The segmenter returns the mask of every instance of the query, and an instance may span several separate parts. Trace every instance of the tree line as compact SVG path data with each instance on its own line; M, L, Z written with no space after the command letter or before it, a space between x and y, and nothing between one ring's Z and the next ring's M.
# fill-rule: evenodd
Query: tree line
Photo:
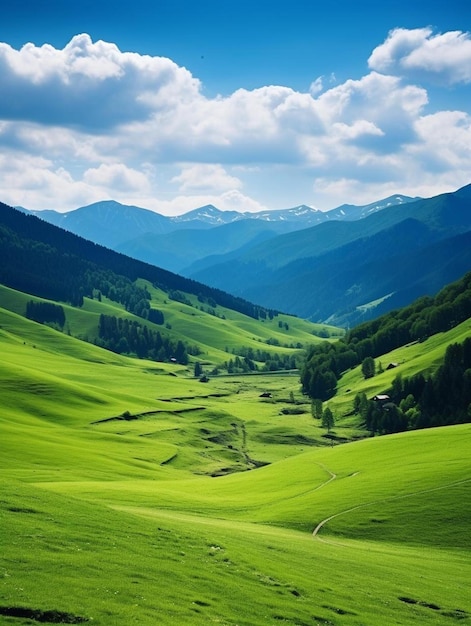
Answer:
M91 296L90 284L85 277L87 269L93 275L101 270L108 271L110 276L119 276L133 284L140 277L166 292L184 292L196 295L207 301L239 312L256 319L265 319L277 315L276 311L269 310L240 298L149 264L131 258L84 239L31 215L27 215L0 202L0 282L10 287L48 299L70 303L80 307L84 296ZM101 289L95 283L92 288Z
M303 392L311 397L326 400L335 395L337 383L343 372L362 363L368 357L375 358L410 342L423 341L429 336L452 328L471 317L471 271L461 279L447 286L434 297L424 296L407 307L390 312L373 321L363 323L350 331L341 339L333 343L323 343L314 345L307 350L306 359L301 371L301 381Z
M471 337L462 342L448 345L443 363L434 374L428 375L418 374L403 379L401 375L396 376L391 387L379 400L367 399L365 393L357 394L354 403L354 412L361 416L367 429L372 433L386 434L412 429L416 429L471 422Z
M31 300L27 303L25 315L28 319L41 323L46 323L55 324L62 329L65 323L65 314L62 306L46 302L35 302Z
M174 361L184 365L188 364L188 354L197 355L201 352L197 346L186 346L182 340L175 341L150 328L146 325L134 320L101 314L99 320L97 345L120 354L134 355L140 358L145 358L156 361Z

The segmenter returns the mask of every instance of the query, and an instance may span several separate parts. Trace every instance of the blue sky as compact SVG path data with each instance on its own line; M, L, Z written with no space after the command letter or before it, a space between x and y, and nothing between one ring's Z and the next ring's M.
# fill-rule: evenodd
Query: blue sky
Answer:
M136 0L132 1L0 0L2 18L0 24L0 201L35 209L51 208L63 211L108 198L149 208L164 214L178 214L210 202L222 209L254 210L286 208L303 203L325 210L345 202L363 204L397 193L426 196L452 190L471 182L471 10L463 0L390 2L293 0L289 2L230 0Z

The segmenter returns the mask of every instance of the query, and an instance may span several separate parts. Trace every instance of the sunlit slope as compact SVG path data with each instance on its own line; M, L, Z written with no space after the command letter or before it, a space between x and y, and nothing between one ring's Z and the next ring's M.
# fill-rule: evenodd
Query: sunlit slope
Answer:
M214 308L201 304L195 295L183 294L189 304L170 299L167 293L154 287L148 281L138 281L141 286L146 286L152 297L152 307L161 310L164 315L165 322L164 326L144 322L150 327L175 341L181 340L191 346L197 346L200 351L199 360L215 366L225 362L243 349L261 350L270 353L293 354L302 347L321 340L318 335L337 337L343 334L341 330L327 325L315 324L291 316L280 314L275 317L257 320L227 308L219 306ZM98 338L98 328L100 315L129 318L141 324L145 321L127 312L124 307L103 297L101 301L85 298L83 306L78 308L61 303L65 313L66 320L64 331L75 337L84 338L91 342ZM20 315L25 315L27 301L42 301L42 299L0 285L0 306Z
M161 481L157 487L144 481L133 482L132 487L121 481L106 484L78 483L71 487L57 484L51 487L93 498L95 492L111 504L118 502L149 507L190 511L194 514L267 523L311 532L323 519L338 515L321 529L322 536L331 533L358 539L367 538L435 545L470 547L468 528L471 497L471 464L468 453L471 440L471 425L459 426L418 431L347 444L330 449L314 450L257 470L215 479L198 477L190 480Z
M6 484L0 480L0 505L2 568L0 607L18 607L67 613L71 617L82 617L100 626L133 624L175 626L199 626L207 623L247 626L327 624L337 626L375 626L379 623L424 626L458 623L469 624L471 612L467 583L471 575L467 554L449 551L355 542L348 546L328 545L314 540L310 534L280 528L229 521L212 522L210 518L158 514L132 514L60 495L20 483ZM0 624L10 624L18 621L0 617Z
M467 337L471 336L471 319L469 319L446 332L436 333L422 342L414 342L396 349L375 359L377 373L371 378L365 379L362 373L360 365L345 372L338 382L336 396L328 403L334 411L337 416L347 415L352 409L354 398L357 393L365 392L369 398L379 393L383 393L392 386L394 378L399 375L405 378L410 377L418 373L433 374L443 362L447 347L452 343L463 343ZM396 366L392 369L386 369L390 363ZM380 363L384 371L378 372Z
M307 437L322 445L319 426L309 415L282 415L276 398L300 387L296 376L262 378L274 395L273 403L260 400L260 377L212 379L207 385L197 382L179 367L120 357L6 311L0 316L1 475L0 488L0 625L35 621L5 616L1 611L17 607L47 614L87 619L95 625L192 626L215 624L247 626L327 624L331 626L388 625L435 626L471 623L469 536L470 425L462 425L370 439L343 445L308 448ZM233 463L247 469L246 457L263 453L271 465L216 478L207 476L215 467ZM304 434L304 445L270 444L268 436L272 431ZM327 518L317 537L311 532Z

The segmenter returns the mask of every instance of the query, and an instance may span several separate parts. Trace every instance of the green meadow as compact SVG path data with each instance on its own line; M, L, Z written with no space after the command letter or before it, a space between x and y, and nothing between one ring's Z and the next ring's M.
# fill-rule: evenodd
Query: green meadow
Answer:
M192 376L192 367L139 360L111 353L75 337L93 334L100 312L126 313L114 303L87 300L82 310L66 309L70 335L22 318L28 297L2 288L0 316L0 468L0 532L0 624L85 623L107 626L143 625L308 626L444 625L471 624L471 548L470 533L471 473L469 424L366 439L350 410L356 392L379 393L398 372L427 371L437 366L449 342L469 335L470 323L383 357L382 366L395 361L399 367L364 381L358 368L345 374L330 405L336 415L335 446L311 415L309 401L301 395L297 373L215 376L204 384ZM265 339L278 338L280 345L319 340L306 322L285 316L290 329L280 329L277 318L261 323L222 309L218 318L196 308L170 301L157 292L152 294L170 324L169 332L184 333L186 324L201 324L198 341L211 368L227 358L227 348L264 344Z

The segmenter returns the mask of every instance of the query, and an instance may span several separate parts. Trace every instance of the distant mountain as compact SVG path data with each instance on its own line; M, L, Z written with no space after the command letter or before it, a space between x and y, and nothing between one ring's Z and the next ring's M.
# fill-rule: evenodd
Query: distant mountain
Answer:
M397 194L375 202L366 205L360 206L345 204L331 210L325 213L326 217L331 220L356 220L365 218L374 213L392 206L404 204L422 199L418 197L413 198L399 194Z
M168 217L150 210L109 200L96 203L63 213L52 210L34 211L19 207L15 207L20 211L37 217L87 239L113 249L132 250L137 259L155 261L148 251L154 246L159 246L161 242L158 237L152 244L149 235L166 235L181 230L202 231L237 222L258 222L267 226L267 233L289 232L318 223L324 219L324 212L302 205L292 209L254 213L230 211L222 211L211 205L204 206L179 216ZM163 267L171 270L189 265L195 259L193 254L185 260L174 259L168 245L167 254L158 254L157 259L163 262ZM200 255L205 256L213 252L211 245L205 247ZM274 232L272 224L278 224L278 229ZM141 249L139 237L143 237ZM252 227L248 226L248 237ZM214 237L215 243L220 234ZM257 227L258 232L264 228Z
M245 220L257 220L272 223L277 222L285 224L287 231L319 223L327 219L322 211L303 205L290 209L256 212L221 211L212 205L206 205L178 216L165 216L147 209L130 205L124 205L112 200L108 200L91 204L68 212L60 212L52 210L34 211L19 206L14 208L37 217L83 236L93 234L98 226L111 239L123 241L148 233L162 234L182 229L193 229L210 228Z
M112 248L127 240L148 232L163 233L168 232L172 229L168 224L168 218L154 212L139 207L124 205L111 200L95 203L69 212L61 213L54 211L27 211L37 217L96 243Z
M254 213L224 212L209 204L177 217L166 217L142 208L122 205L113 201L98 203L63 214L52 211L35 212L38 216L100 244L155 266L161 267L242 299L252 301L269 308L283 310L312 320L347 325L376 316L394 306L406 304L423 293L433 293L471 267L469 242L465 235L471 230L471 185L454 192L427 199L416 199L398 194L364 206L344 205L325 213L303 205L289 209Z
M123 277L133 282L141 277L167 292L183 292L194 295L255 318L267 316L269 312L263 308L221 290L212 288L168 271L126 256L82 238L35 217L0 202L0 283L32 295L75 303L97 288L105 293L98 283L108 288L116 278ZM122 302L128 310L132 310L131 302ZM90 284L91 276L98 282L94 285ZM119 288L113 285L115 291Z
M278 306L283 303L286 311L314 320L347 325L369 317L373 317L393 306L406 304L423 293L433 293L471 267L471 248L468 233L471 229L471 184L453 193L393 206L357 221L347 222L334 221L274 238L267 243L258 244L239 256L232 254L219 258L217 263L190 274L193 278L217 287L222 285L230 292L249 299L256 294L257 301L267 306Z
M379 211L396 203L403 203L413 200L405 196L397 195L366 206L343 205L337 209L325 212L303 205L287 209L252 212L222 211L212 205L206 205L181 215L172 217L164 216L150 210L109 200L92 204L64 213L51 210L30 211L21 207L17 208L94 242L172 271L190 273L212 264L214 255L242 253L251 245L267 241L275 236L318 225L331 220L349 221L359 219L375 211ZM226 230L217 230L222 227L230 227ZM186 234L176 234L184 230Z
M212 228L188 228L164 234L147 233L115 247L117 251L140 260L162 267L174 272L186 274L186 268L194 263L198 263L202 259L213 259L215 255L224 255L231 253L240 254L253 245L264 242L286 231L285 225L279 222L266 222L259 220L246 219L236 221Z

